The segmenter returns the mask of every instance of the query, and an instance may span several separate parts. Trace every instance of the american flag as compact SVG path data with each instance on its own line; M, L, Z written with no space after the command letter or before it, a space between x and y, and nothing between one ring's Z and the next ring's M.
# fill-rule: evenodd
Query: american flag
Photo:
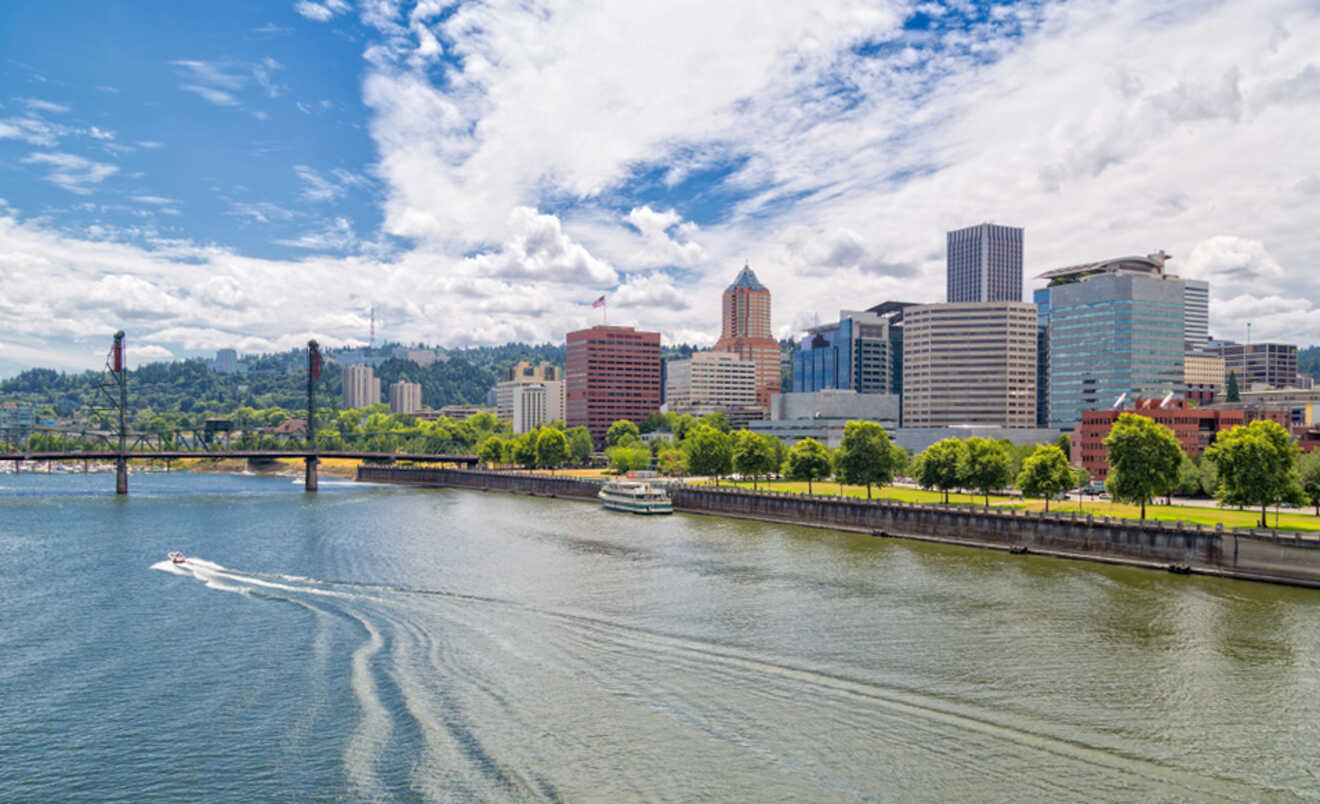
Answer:
M602 295L591 304L593 309L605 306L605 297L606 296Z

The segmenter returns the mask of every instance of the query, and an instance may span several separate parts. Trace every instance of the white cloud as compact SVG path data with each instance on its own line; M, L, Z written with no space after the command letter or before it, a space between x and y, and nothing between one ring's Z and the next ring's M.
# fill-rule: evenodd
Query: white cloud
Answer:
M306 233L295 239L280 239L275 242L288 246L320 252L342 252L355 249L359 244L349 221L341 216L316 230Z
M326 22L332 19L335 15L349 10L349 5L341 0L324 0L320 3L309 0L302 0L294 5L294 10L302 16L313 21Z
M130 365L144 365L148 363L170 361L176 358L174 354L167 348L154 344L135 346L129 351Z
M307 165L296 165L293 169L305 185L301 194L304 199L315 202L332 201L344 196L350 189L367 187L371 183L364 177L341 168L333 169L328 177L322 175Z
M167 197L148 195L136 195L131 197L131 199L140 203L162 206L169 206L178 205L178 201Z
M528 207L517 207L511 215L508 224L513 236L499 251L481 253L463 261L460 267L465 273L488 277L530 279L564 283L578 283L584 287L613 285L618 278L614 269L595 257L564 233L557 216L541 214Z
M54 113L65 113L70 111L71 107L67 105L39 99L29 98L19 98L18 100L30 109L43 112Z
M207 87L194 84L182 84L179 88L196 94L205 100L215 105L222 106L238 106L238 99L231 93L211 87Z
M705 258L705 252L701 245L689 239L698 232L698 227L690 222L684 223L681 216L673 210L658 212L647 205L633 208L626 217L627 222L640 232L645 242L643 250L633 258L633 264L648 266L672 265L677 266L693 266Z
M51 170L46 179L72 192L85 195L91 191L91 185L98 184L118 171L118 167L110 164L95 162L76 155L65 153L33 153L21 160L23 163L48 166Z

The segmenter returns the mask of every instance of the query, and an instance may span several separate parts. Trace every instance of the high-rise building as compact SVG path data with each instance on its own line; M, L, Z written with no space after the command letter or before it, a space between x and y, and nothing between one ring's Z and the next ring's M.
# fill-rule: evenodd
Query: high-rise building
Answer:
M362 364L344 366L342 374L342 407L347 408L360 408L379 403L381 399L381 386L380 379L374 376L374 370L371 366Z
M813 327L806 332L793 359L793 392L806 393L829 389L852 390L861 393L891 393L893 352L890 341L888 319L874 312L842 310L837 323Z
M236 350L232 349L221 349L216 352L214 367L215 373L232 374L238 372L238 356Z
M722 333L715 346L716 351L733 352L743 359L753 362L757 368L757 404L768 407L772 396L780 391L781 383L779 346L773 335L771 321L771 295L769 290L761 284L749 266L745 265L733 282L722 294Z
M504 381L534 382L557 381L563 381L563 370L552 363L546 362L535 365L528 361L520 361L517 365L504 370Z
M1297 346L1292 344L1268 343L1237 344L1238 343L1217 343L1218 353L1224 357L1226 372L1234 374L1240 389L1245 390L1255 387L1289 388L1297 385Z
M984 223L947 233L947 302L1022 301L1023 285L1023 228Z
M730 352L709 351L695 353L687 359L671 360L666 363L665 400L669 410L699 416L718 411L724 412L737 411L756 404L757 379L756 364Z
M526 376L515 372L516 379L496 383L496 415L499 420L512 422L515 433L522 434L547 422L565 418L565 382L560 380L533 381ZM540 401L536 403L542 412L539 417L530 413L529 403L523 399L522 388L536 385ZM523 417L519 417L519 408L523 409ZM521 421L526 429L518 429Z
M1202 280L1183 279L1184 291L1184 340L1189 348L1199 348L1209 340L1209 283Z
M625 419L640 423L649 414L658 410L661 400L661 354L659 333L639 331L631 327L600 325L566 334L565 394L565 418L568 426L586 426L597 444L603 443L606 430L614 421Z
M902 418L904 427L935 427L957 425L984 425L1017 428L1036 428L1036 408L1037 310L1032 304L1014 301L917 305L904 309L904 378Z
M399 381L389 385L389 401L390 409L393 413L414 414L421 409L421 385L417 383Z
M1170 393L1181 395L1184 390L1184 282L1163 272L1167 256L1161 252L1144 257L1121 257L1049 271L1037 278L1050 280L1048 305L1049 417L1051 427L1072 430L1084 412L1111 407L1121 399L1161 398Z

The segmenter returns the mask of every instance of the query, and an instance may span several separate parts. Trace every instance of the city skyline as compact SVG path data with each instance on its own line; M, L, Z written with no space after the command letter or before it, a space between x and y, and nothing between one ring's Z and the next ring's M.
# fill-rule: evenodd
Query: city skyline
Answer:
M444 345L552 341L598 320L589 303L604 293L612 320L660 332L666 342L714 345L720 289L744 262L776 293L775 337L791 337L842 309L899 297L925 303L942 300L945 232L993 219L1028 229L1027 276L1102 254L1173 253L1172 273L1211 283L1212 336L1238 339L1250 320L1255 340L1320 343L1314 247L1304 224L1320 215L1320 160L1305 135L1320 108L1320 79L1307 43L1320 36L1320 10L1307 3L1088 2L974 6L824 3L763 19L744 6L593 9L364 4L337 0L211 9L139 4L108 21L55 5L6 9L8 68L0 80L0 160L11 178L0 194L0 378L30 367L99 368L110 332L128 330L131 363L237 351L279 352L315 338L328 347L365 343L374 306L379 339ZM1117 52L1117 63L1076 59L1077 52Z

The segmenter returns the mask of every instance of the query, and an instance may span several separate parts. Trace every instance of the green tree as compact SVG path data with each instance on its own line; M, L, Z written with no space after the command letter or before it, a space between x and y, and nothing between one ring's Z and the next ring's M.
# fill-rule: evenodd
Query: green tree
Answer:
M1296 467L1298 450L1287 431L1277 423L1266 420L1257 420L1246 426L1238 426L1220 435L1207 452L1217 465L1219 480L1216 496L1223 505L1259 505L1261 509L1261 527L1268 527L1266 516L1268 505L1282 503L1299 503L1305 498Z
M1105 486L1114 499L1141 504L1141 519L1145 518L1146 505L1153 499L1170 493L1177 485L1183 453L1172 431L1149 418L1130 413L1122 413L1103 442L1108 454L1109 472Z
M755 490L757 486L757 480L760 475L770 473L778 468L775 449L768 441L759 434L744 430L732 434L732 460L735 471L744 476L751 475Z
M985 510L989 508L988 498L990 491L1004 488L1013 480L1011 455L1002 442L977 437L966 438L966 461L964 467L963 481L969 486L983 493L985 500Z
M564 433L557 429L543 427L536 441L537 462L539 466L548 468L552 471L565 463L569 456L568 442Z
M607 447L612 447L618 445L625 436L630 436L632 440L636 440L640 439L640 432L638 426L630 420L620 419L611 424L606 433L605 438L605 443Z
M680 476L686 473L686 456L682 449L671 445L661 449L656 456L656 462L657 470L668 476Z
M890 446L893 473L894 477L906 476L911 469L912 458L906 450L896 442L891 441Z
M720 475L729 474L732 470L732 457L733 451L731 439L727 434L707 425L697 425L684 441L683 445L686 452L689 471L695 474L715 477L717 486Z
M1195 497L1201 493L1201 473L1199 468L1191 458L1184 454L1178 472L1178 481L1175 491L1180 497Z
M1078 497L1079 509L1083 506L1085 489L1090 485L1092 479L1088 470L1083 467L1079 466L1073 469L1074 481L1074 485L1078 492Z
M650 465L652 457L649 448L634 446L617 446L605 450L612 468L621 473L629 471L647 469Z
M814 494L812 484L814 480L821 479L829 476L832 470L832 463L828 449L814 439L804 438L788 449L787 473L788 479L800 481L805 480L808 484L808 494Z
M484 440L480 445L478 449L478 457L489 466L496 464L501 462L503 457L503 443L501 439L491 436Z
M583 426L577 426L569 429L566 433L571 462L576 466L586 466L590 460L593 450L593 443L589 430Z
M1228 376L1225 402L1240 402L1240 394L1238 382L1235 372L1230 371Z
M967 457L966 445L960 439L946 438L933 444L921 453L915 462L913 477L922 488L937 489L943 492L945 505L949 502L949 491L962 485Z
M726 415L720 411L715 411L701 417L698 422L714 428L726 434L731 433L732 427Z
M867 421L849 421L845 425L837 466L845 482L852 484L866 484L867 496L871 499L873 485L885 485L892 482L894 474L894 456L888 434L879 424Z
M1016 479L1016 486L1026 497L1043 497L1045 501L1045 511L1048 511L1049 501L1061 493L1072 487L1076 478L1061 449L1056 445L1041 445L1024 460L1022 468Z
M531 430L516 438L513 442L513 457L515 463L528 469L536 467L537 457L537 441L539 437L539 430Z
M1071 454L1071 436L1067 433L1061 433L1054 443L1062 451L1066 458L1070 458Z
M1314 506L1316 515L1320 517L1320 451L1312 451L1302 455L1299 464L1299 477L1303 492L1308 502Z

